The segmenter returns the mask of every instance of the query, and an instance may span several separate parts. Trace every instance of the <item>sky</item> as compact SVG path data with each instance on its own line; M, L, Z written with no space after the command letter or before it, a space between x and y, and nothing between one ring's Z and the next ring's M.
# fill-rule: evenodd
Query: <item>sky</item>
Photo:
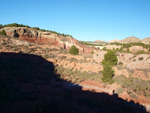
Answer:
M81 41L91 41L100 40L107 41L115 39L119 39L120 40L132 36L142 39L150 36L150 0L2 0L0 3L0 12L1 10L0 19L0 24L4 24L17 23L31 26L32 27L38 27L42 29L50 30L62 33L71 35L75 38Z

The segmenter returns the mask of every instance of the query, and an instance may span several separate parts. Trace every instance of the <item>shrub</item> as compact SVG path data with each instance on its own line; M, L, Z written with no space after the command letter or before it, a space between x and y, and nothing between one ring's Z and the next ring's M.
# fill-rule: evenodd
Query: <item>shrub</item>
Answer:
M74 55L78 55L79 51L78 47L77 49L76 46L73 45L70 49L69 53Z
M91 51L91 54L94 54L94 51Z
M127 92L131 98L138 99L138 97L131 91L127 90Z
M13 23L9 24L3 25L3 27L29 27L29 26L21 24L16 23Z
M102 80L105 84L106 82L113 83L113 80L112 79L114 75L114 70L113 70L111 65L108 61L104 63L103 66L103 72L102 70L103 76Z
M40 28L38 27L33 27L33 29L40 30Z
M142 51L139 51L135 54L145 54L144 50L140 50Z
M1 35L6 35L6 31L4 29L1 31Z
M105 47L102 49L105 51L108 49Z

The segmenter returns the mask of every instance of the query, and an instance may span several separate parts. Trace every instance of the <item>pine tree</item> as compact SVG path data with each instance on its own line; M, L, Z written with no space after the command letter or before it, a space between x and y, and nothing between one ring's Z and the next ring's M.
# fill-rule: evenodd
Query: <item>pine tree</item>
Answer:
M116 65L118 61L117 56L116 56L114 51L112 50L108 50L106 54L104 56L104 61L103 59L102 64L106 62L109 62L112 66Z
M114 70L113 70L111 65L108 61L104 63L103 66L103 72L102 70L103 76L102 80L105 84L106 82L113 83L113 80L112 79L114 75Z
M113 80L112 79L114 75L114 69L113 71L112 67L117 64L118 61L117 56L116 56L114 51L112 50L108 50L106 54L104 56L104 60L102 62L103 66L103 70L102 73L103 71L103 76L102 81L106 83L106 82L113 83Z

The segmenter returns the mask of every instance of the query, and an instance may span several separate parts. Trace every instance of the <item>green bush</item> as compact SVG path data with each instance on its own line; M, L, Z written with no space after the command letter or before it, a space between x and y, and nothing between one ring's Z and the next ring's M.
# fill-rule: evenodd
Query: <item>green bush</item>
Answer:
M108 61L104 63L103 66L103 72L102 70L103 76L102 80L105 84L106 82L113 83L113 80L112 79L114 75L114 70L113 70L111 65Z
M94 51L91 51L91 54L94 54Z
M1 31L1 35L6 35L6 31L4 29Z
M103 65L105 62L109 62L111 65L112 66L116 65L118 61L117 56L116 56L114 51L112 50L108 50L106 54L104 56L104 60L102 62Z
M76 46L73 45L70 49L69 53L74 55L78 55L79 51L78 47L77 49Z

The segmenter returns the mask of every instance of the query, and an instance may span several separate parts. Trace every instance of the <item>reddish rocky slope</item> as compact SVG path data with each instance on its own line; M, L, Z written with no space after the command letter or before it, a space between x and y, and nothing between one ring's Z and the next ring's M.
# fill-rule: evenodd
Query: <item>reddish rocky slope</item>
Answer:
M95 48L90 47L90 48L85 45L81 44L78 40L75 39L70 36L66 35L62 35L55 33L48 31L50 32L40 31L42 30L37 30L32 28L22 27L6 27L0 30L0 31L5 30L7 35L12 37L16 37L16 38L24 40L29 42L41 44L51 44L61 47L65 49L70 49L71 46L74 45L78 48L79 48L79 52L82 53L91 53Z

